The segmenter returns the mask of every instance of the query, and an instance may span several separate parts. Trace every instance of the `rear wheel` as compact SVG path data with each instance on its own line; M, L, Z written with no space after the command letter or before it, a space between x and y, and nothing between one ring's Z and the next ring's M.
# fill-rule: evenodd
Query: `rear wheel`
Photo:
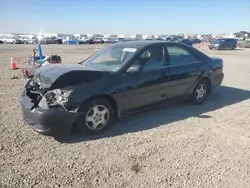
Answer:
M191 98L192 103L197 104L202 104L205 100L208 94L210 87L209 81L204 79L204 80L199 81L195 88L194 88Z
M232 46L231 50L235 50L236 48L236 46Z
M224 46L222 45L221 44L220 50L224 50Z
M107 100L104 98L96 98L89 101L85 102L79 110L83 115L77 120L76 125L76 126L80 131L89 133L90 134L97 134L107 130L111 127L114 119L115 113L113 105Z

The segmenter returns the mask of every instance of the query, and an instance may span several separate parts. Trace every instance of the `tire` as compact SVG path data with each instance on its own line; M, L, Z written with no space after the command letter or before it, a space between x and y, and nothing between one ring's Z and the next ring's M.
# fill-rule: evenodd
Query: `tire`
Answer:
M235 50L236 48L236 46L232 46L231 50Z
M194 105L195 104L199 105L203 103L207 97L208 94L210 89L210 84L208 80L202 79L204 80L199 81L197 85L195 87L192 93L191 97L191 101Z
M242 48L242 44L239 44L238 47L241 48Z
M84 132L90 134L99 134L110 129L112 126L115 116L114 106L107 99L103 98L95 98L93 99L88 101L82 104L82 107L77 111L82 113L83 115L78 119L76 123L76 127L82 132ZM96 113L94 111L95 109Z
M224 50L224 46L222 45L220 48L220 50Z

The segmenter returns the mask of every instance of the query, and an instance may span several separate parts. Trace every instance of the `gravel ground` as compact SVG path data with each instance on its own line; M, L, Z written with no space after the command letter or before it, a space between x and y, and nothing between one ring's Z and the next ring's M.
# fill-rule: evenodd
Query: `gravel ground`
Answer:
M21 118L18 100L18 95L26 80L22 77L21 70L9 70L10 60L11 55L18 59L18 67L27 67L27 58L36 46L32 45L0 45L0 169L0 187L93 187L98 188L129 187L133 188L142 187L158 188L173 187L249 187L250 183L250 90L250 49L240 49L233 51L209 51L206 46L200 49L211 56L223 58L225 78L222 86L216 89L203 105L199 106L190 105L185 102L169 105L128 117L114 127L107 133L97 136L76 135L64 141L58 141L53 138L40 135L31 129ZM45 55L57 54L61 55L63 62L80 61L105 45L83 45L79 46L57 45L47 45L42 47ZM10 79L17 75L20 79Z

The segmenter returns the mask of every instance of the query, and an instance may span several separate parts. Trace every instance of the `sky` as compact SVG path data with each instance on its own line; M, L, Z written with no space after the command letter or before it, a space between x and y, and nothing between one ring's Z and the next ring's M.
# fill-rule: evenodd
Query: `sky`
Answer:
M240 31L250 31L250 0L157 0L88 0L0 0L0 32L13 32L36 33L40 32L49 33L72 33L91 34L95 33L106 34L175 34L181 33L196 34L209 34L230 33Z

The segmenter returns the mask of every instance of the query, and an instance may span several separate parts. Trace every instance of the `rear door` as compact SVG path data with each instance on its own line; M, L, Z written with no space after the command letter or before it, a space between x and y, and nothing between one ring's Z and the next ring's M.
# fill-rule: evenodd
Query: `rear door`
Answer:
M201 62L191 51L186 48L185 47L174 44L175 45L166 45L166 48L168 55L168 98L172 98L186 96L190 94L198 79L201 75L202 74L201 67Z

